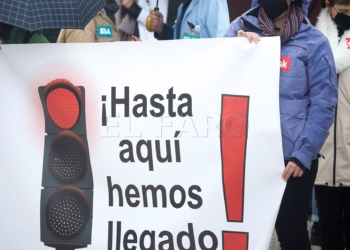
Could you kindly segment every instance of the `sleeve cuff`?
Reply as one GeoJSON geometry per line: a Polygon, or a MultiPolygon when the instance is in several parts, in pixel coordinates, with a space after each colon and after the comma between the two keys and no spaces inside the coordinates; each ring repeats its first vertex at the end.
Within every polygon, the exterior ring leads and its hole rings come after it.
{"type": "Polygon", "coordinates": [[[161,33],[159,34],[155,32],[154,33],[154,37],[159,40],[173,40],[174,38],[174,32],[173,28],[166,24],[163,24],[163,29],[161,33]]]}
{"type": "Polygon", "coordinates": [[[138,4],[134,2],[130,8],[128,9],[127,10],[128,14],[134,18],[135,19],[137,19],[140,14],[142,10],[142,9],[138,4]]]}
{"type": "MultiPolygon", "coordinates": [[[[299,161],[306,169],[310,169],[311,167],[312,159],[313,161],[312,157],[309,156],[299,150],[292,152],[291,158],[295,158],[299,160],[299,161]]],[[[315,154],[315,158],[316,160],[316,156],[315,154]]]]}
{"type": "Polygon", "coordinates": [[[299,167],[305,172],[307,169],[296,157],[292,157],[291,156],[290,161],[294,163],[299,167]]]}

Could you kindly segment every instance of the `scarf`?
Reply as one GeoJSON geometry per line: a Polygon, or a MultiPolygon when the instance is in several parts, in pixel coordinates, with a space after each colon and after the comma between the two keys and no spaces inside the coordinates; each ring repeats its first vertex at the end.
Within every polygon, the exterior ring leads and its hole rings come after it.
{"type": "Polygon", "coordinates": [[[106,12],[106,14],[111,20],[114,24],[116,24],[115,13],[119,10],[119,6],[116,2],[115,0],[105,0],[106,4],[106,6],[104,8],[106,12]]]}
{"type": "Polygon", "coordinates": [[[321,11],[318,17],[318,20],[316,24],[316,28],[317,28],[327,37],[331,47],[334,57],[335,64],[336,70],[338,74],[350,67],[350,49],[348,49],[347,41],[350,37],[350,30],[344,30],[344,33],[338,36],[338,29],[336,25],[332,19],[330,13],[330,11],[326,8],[321,11]]]}
{"type": "MultiPolygon", "coordinates": [[[[137,21],[132,17],[128,14],[125,15],[125,9],[122,5],[122,0],[116,0],[117,4],[120,6],[121,6],[119,10],[115,15],[117,24],[117,28],[122,41],[129,41],[131,36],[134,34],[137,23],[137,21]]],[[[137,0],[135,0],[135,3],[137,3],[137,0]]]]}
{"type": "Polygon", "coordinates": [[[291,10],[291,11],[285,23],[282,25],[281,29],[276,29],[272,20],[268,17],[263,9],[264,8],[260,8],[258,16],[260,26],[262,27],[263,32],[263,36],[280,36],[282,45],[284,43],[299,30],[303,20],[303,12],[302,8],[293,4],[291,10]]]}

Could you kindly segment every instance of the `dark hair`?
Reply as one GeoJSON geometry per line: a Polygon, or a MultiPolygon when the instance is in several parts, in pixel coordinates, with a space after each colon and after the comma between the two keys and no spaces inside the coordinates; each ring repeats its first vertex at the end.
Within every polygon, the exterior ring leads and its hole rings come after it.
{"type": "Polygon", "coordinates": [[[10,37],[10,32],[13,27],[14,26],[8,25],[10,24],[2,23],[0,21],[0,39],[4,40],[8,40],[10,37]]]}
{"type": "Polygon", "coordinates": [[[329,0],[329,3],[333,6],[335,4],[345,5],[350,4],[350,0],[329,0]]]}

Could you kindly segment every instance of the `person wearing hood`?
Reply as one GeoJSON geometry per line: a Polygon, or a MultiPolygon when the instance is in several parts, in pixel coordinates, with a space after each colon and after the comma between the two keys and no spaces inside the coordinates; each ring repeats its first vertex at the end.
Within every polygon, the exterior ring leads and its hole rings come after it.
{"type": "Polygon", "coordinates": [[[279,36],[281,40],[280,81],[280,114],[283,150],[285,165],[285,169],[281,170],[283,179],[287,182],[275,225],[277,234],[282,250],[292,249],[305,250],[312,250],[307,229],[307,221],[312,191],[318,168],[318,160],[319,152],[328,136],[328,131],[334,121],[335,107],[337,103],[337,80],[332,51],[326,37],[318,30],[312,26],[307,18],[307,12],[311,0],[253,0],[251,9],[233,22],[226,33],[225,37],[246,37],[252,42],[259,43],[260,37],[279,36]]]}
{"type": "Polygon", "coordinates": [[[121,40],[118,32],[116,26],[115,14],[119,8],[115,0],[105,0],[106,6],[96,14],[94,18],[87,24],[84,30],[76,29],[63,29],[61,30],[56,43],[84,43],[107,42],[113,42],[121,40]]]}
{"type": "Polygon", "coordinates": [[[0,23],[0,40],[2,44],[22,44],[43,43],[49,43],[49,42],[43,34],[43,30],[39,30],[31,32],[21,28],[4,23],[0,23]]]}
{"type": "Polygon", "coordinates": [[[151,20],[151,24],[155,29],[154,35],[156,39],[161,40],[183,39],[186,38],[190,39],[197,38],[210,38],[223,37],[227,28],[229,27],[229,16],[227,0],[184,0],[178,9],[177,18],[174,28],[164,23],[164,18],[161,12],[153,10],[150,11],[151,20]]]}
{"type": "Polygon", "coordinates": [[[120,33],[122,41],[129,41],[133,35],[143,41],[155,40],[153,32],[149,32],[146,28],[146,21],[149,14],[150,10],[156,7],[157,3],[159,8],[164,15],[164,20],[167,20],[168,4],[169,0],[117,0],[118,4],[122,6],[116,15],[117,22],[118,26],[118,30],[120,33]]]}
{"type": "Polygon", "coordinates": [[[338,104],[336,108],[335,122],[330,130],[330,134],[320,152],[326,159],[320,159],[318,172],[315,184],[315,189],[317,205],[319,212],[319,221],[322,246],[322,250],[339,250],[350,249],[350,114],[350,9],[350,0],[326,0],[326,8],[320,12],[316,26],[329,40],[334,56],[335,64],[338,77],[338,84],[339,88],[338,99],[338,104]],[[345,247],[344,244],[344,232],[345,234],[345,247]]]}

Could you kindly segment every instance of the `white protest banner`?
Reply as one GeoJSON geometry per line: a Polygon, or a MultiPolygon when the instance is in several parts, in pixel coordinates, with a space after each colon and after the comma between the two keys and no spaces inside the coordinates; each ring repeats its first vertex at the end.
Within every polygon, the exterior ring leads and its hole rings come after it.
{"type": "Polygon", "coordinates": [[[78,249],[82,247],[93,250],[153,250],[157,249],[182,250],[246,250],[267,250],[285,184],[281,177],[284,168],[279,117],[279,100],[280,42],[278,38],[265,38],[257,45],[241,38],[180,41],[90,44],[3,45],[0,51],[0,113],[1,119],[0,164],[2,171],[0,178],[1,215],[0,220],[1,249],[78,249]]]}

